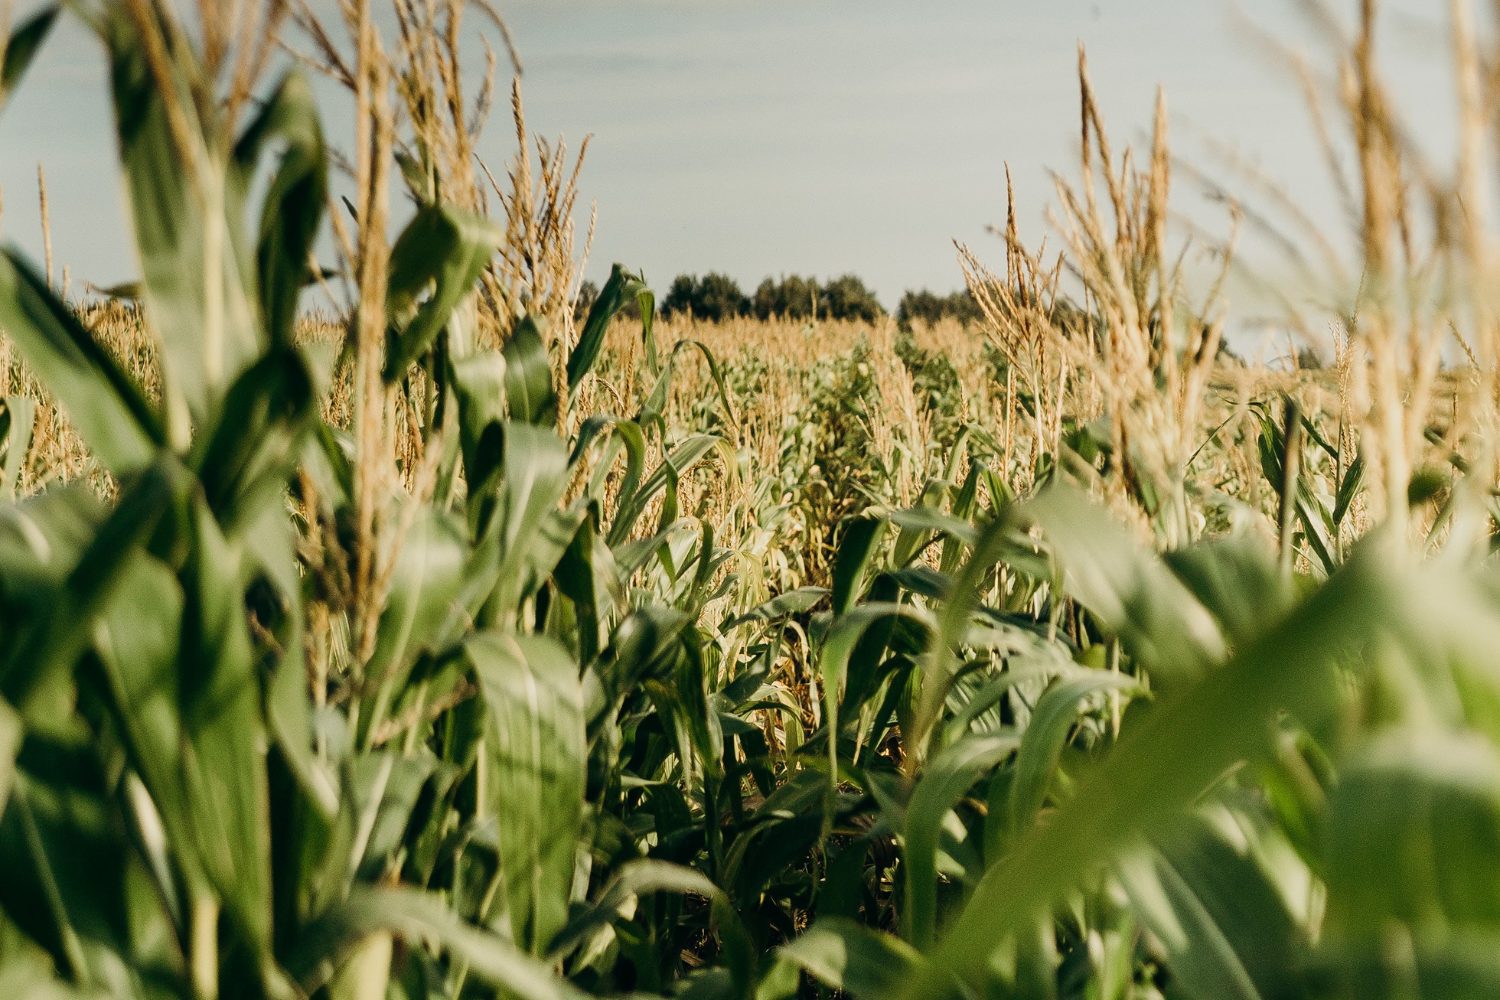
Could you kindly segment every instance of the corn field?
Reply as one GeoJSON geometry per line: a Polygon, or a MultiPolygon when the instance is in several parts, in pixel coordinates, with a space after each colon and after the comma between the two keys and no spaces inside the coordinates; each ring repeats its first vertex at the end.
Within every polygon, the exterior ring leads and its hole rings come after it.
{"type": "MultiPolygon", "coordinates": [[[[303,0],[176,8],[167,0],[75,0],[1,29],[0,114],[58,19],[77,19],[99,38],[140,281],[79,300],[16,250],[0,251],[0,994],[25,997],[581,1000],[588,997],[1135,1000],[1500,997],[1500,305],[1487,192],[1499,175],[1500,43],[1462,0],[1447,5],[1459,141],[1447,164],[1413,150],[1379,71],[1380,11],[1363,0],[1324,75],[1302,68],[1348,217],[1348,249],[1315,231],[1321,298],[1287,303],[1288,329],[1335,332],[1329,366],[1246,366],[1224,351],[1234,235],[1191,258],[1175,234],[1165,98],[1143,149],[1112,147],[1080,56],[1081,158],[1056,184],[1051,250],[1022,241],[1013,195],[998,249],[956,248],[979,324],[657,320],[652,289],[619,264],[586,312],[575,309],[594,225],[576,198],[584,154],[531,132],[517,75],[509,94],[516,156],[492,169],[474,151],[501,89],[509,35],[489,3],[348,0],[326,18],[303,0]],[[342,152],[327,137],[313,79],[353,106],[354,146],[342,152]],[[461,41],[480,28],[498,39],[475,88],[461,41]]],[[[1304,226],[1296,211],[1248,213],[1231,201],[1227,230],[1304,226]]]]}

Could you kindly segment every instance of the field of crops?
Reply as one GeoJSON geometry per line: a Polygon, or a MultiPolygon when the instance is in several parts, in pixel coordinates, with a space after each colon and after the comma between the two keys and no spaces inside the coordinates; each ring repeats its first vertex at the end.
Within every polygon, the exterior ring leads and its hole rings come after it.
{"type": "MultiPolygon", "coordinates": [[[[1500,997],[1500,353],[1489,189],[1500,59],[1459,0],[1450,8],[1460,147],[1445,169],[1409,149],[1372,57],[1379,17],[1366,1],[1320,112],[1348,148],[1349,255],[1317,237],[1327,301],[1287,312],[1287,329],[1335,333],[1325,367],[1248,367],[1220,346],[1233,321],[1218,285],[1169,233],[1171,163],[1163,111],[1145,149],[1111,149],[1081,63],[1082,157],[1058,185],[1056,250],[1031,250],[1011,225],[994,253],[959,248],[977,322],[657,319],[652,289],[619,264],[586,310],[576,307],[587,240],[574,227],[578,157],[531,134],[515,87],[516,159],[494,172],[472,155],[495,79],[466,97],[457,0],[395,4],[398,33],[382,35],[366,0],[320,22],[304,3],[173,8],[132,0],[70,5],[13,25],[0,67],[0,111],[58,17],[85,19],[103,41],[142,280],[82,301],[15,250],[0,252],[0,996],[383,999],[591,997],[1150,1000],[1500,997]],[[358,117],[354,151],[332,149],[306,72],[347,88],[358,117]],[[278,39],[303,67],[282,75],[278,39]]],[[[1232,266],[1229,244],[1210,248],[1211,271],[1232,266]]]]}

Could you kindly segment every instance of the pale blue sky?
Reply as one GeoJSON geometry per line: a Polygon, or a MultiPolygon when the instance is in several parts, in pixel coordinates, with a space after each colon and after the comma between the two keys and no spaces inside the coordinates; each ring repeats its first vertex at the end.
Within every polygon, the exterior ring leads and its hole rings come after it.
{"type": "MultiPolygon", "coordinates": [[[[528,118],[539,132],[595,138],[583,177],[583,198],[598,201],[599,227],[589,273],[601,276],[615,259],[641,269],[660,287],[681,271],[725,270],[750,287],[767,273],[861,274],[891,306],[906,287],[955,288],[961,281],[950,242],[956,237],[995,257],[997,246],[983,229],[1003,216],[1003,163],[1012,164],[1027,239],[1045,235],[1044,210],[1053,200],[1048,168],[1070,169],[1077,144],[1076,45],[1083,41],[1115,144],[1144,135],[1158,83],[1166,87],[1178,152],[1213,170],[1202,135],[1229,146],[1276,178],[1319,218],[1338,224],[1298,90],[1244,28],[1249,22],[1296,48],[1322,52],[1295,0],[1050,0],[527,0],[503,5],[524,61],[528,118]]],[[[91,40],[74,27],[55,36],[12,104],[0,114],[0,187],[4,194],[3,237],[40,256],[34,173],[39,160],[47,166],[56,259],[101,286],[134,276],[110,141],[102,62],[91,40]]],[[[1434,142],[1444,139],[1451,105],[1440,26],[1414,23],[1438,15],[1446,3],[1401,0],[1385,51],[1403,99],[1434,142]]],[[[513,140],[498,111],[482,151],[495,166],[509,157],[513,140]]],[[[1179,202],[1188,214],[1214,229],[1218,214],[1188,195],[1179,202]]],[[[330,106],[328,130],[340,142],[349,130],[330,106]]]]}

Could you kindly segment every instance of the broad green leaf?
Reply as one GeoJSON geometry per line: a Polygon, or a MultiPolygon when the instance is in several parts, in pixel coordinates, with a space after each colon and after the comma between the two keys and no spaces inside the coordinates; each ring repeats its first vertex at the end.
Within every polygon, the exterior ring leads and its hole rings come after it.
{"type": "Polygon", "coordinates": [[[1396,956],[1387,941],[1360,942],[1357,946],[1334,941],[1320,946],[1315,959],[1309,965],[1309,972],[1326,988],[1323,995],[1350,1000],[1403,1000],[1410,997],[1439,998],[1443,1000],[1489,1000],[1500,992],[1500,936],[1491,929],[1460,931],[1408,939],[1396,956]]]}
{"type": "Polygon", "coordinates": [[[155,8],[146,17],[147,27],[167,49],[171,90],[161,91],[148,59],[149,44],[141,35],[139,23],[122,7],[108,7],[99,23],[110,58],[117,136],[142,272],[142,291],[148,317],[162,342],[161,360],[167,421],[177,445],[185,442],[189,413],[195,422],[207,422],[222,391],[258,357],[263,343],[254,291],[254,263],[243,236],[239,185],[229,178],[228,144],[215,102],[198,100],[208,85],[183,33],[166,26],[155,8]]]}
{"type": "Polygon", "coordinates": [[[54,487],[18,502],[0,505],[0,613],[8,616],[0,641],[0,650],[19,636],[22,623],[32,624],[44,614],[105,518],[106,511],[88,486],[78,483],[54,487]]]}
{"type": "Polygon", "coordinates": [[[748,610],[729,622],[729,626],[755,621],[775,621],[794,615],[806,614],[829,597],[829,589],[822,587],[805,586],[797,588],[778,595],[748,610]]]}
{"type": "Polygon", "coordinates": [[[1214,539],[1188,548],[1165,553],[1162,558],[1175,575],[1219,624],[1225,636],[1233,643],[1247,642],[1290,609],[1294,595],[1276,564],[1274,550],[1258,538],[1246,535],[1214,539]]]}
{"type": "Polygon", "coordinates": [[[1054,487],[1024,505],[1025,514],[1041,526],[1064,574],[1064,589],[1110,629],[1120,634],[1128,649],[1143,662],[1151,665],[1155,682],[1168,683],[1191,680],[1224,655],[1224,639],[1209,613],[1159,559],[1080,495],[1067,488],[1054,487]]]}
{"type": "Polygon", "coordinates": [[[628,501],[622,499],[614,518],[608,538],[611,546],[617,546],[628,537],[651,500],[690,469],[714,448],[723,446],[723,440],[714,435],[700,434],[691,436],[674,447],[660,465],[647,476],[628,501]]]}
{"type": "MultiPolygon", "coordinates": [[[[675,342],[668,354],[666,363],[659,371],[655,383],[643,402],[636,417],[637,422],[645,423],[650,419],[660,419],[666,411],[670,391],[679,357],[686,351],[695,350],[703,357],[728,422],[733,425],[736,420],[729,390],[718,360],[710,348],[700,340],[685,339],[675,342]]],[[[646,320],[643,324],[646,331],[648,354],[648,369],[654,373],[658,372],[653,360],[655,356],[654,340],[650,335],[650,321],[646,320]]]]}
{"type": "Polygon", "coordinates": [[[1016,832],[1026,829],[1035,819],[1042,808],[1069,734],[1078,719],[1081,704],[1094,695],[1108,691],[1129,691],[1137,683],[1128,676],[1100,671],[1093,671],[1061,680],[1049,688],[1037,702],[1024,731],[1012,781],[1009,814],[1011,829],[1016,832]]]}
{"type": "Polygon", "coordinates": [[[480,763],[480,800],[497,820],[501,874],[501,911],[517,944],[533,954],[543,954],[565,925],[584,815],[585,745],[582,693],[577,667],[563,649],[549,638],[484,632],[468,642],[464,648],[478,681],[488,720],[480,763]]]}
{"type": "Polygon", "coordinates": [[[470,493],[471,515],[477,517],[476,504],[494,489],[494,478],[502,459],[502,431],[505,419],[505,407],[508,366],[504,357],[497,352],[481,351],[451,360],[451,378],[459,412],[459,434],[465,473],[470,493]]]}
{"type": "Polygon", "coordinates": [[[980,611],[982,595],[998,561],[1014,549],[1014,524],[1008,515],[1003,514],[982,525],[972,543],[970,554],[937,613],[937,627],[922,657],[920,668],[920,689],[914,718],[903,727],[909,753],[921,756],[929,752],[929,738],[938,728],[939,719],[952,688],[955,672],[959,666],[957,652],[968,640],[972,632],[975,615],[980,611]]]}
{"type": "Polygon", "coordinates": [[[1345,471],[1343,479],[1337,485],[1335,504],[1331,517],[1336,528],[1342,525],[1344,518],[1363,485],[1366,467],[1363,452],[1357,454],[1345,471]]]}
{"type": "MultiPolygon", "coordinates": [[[[1289,708],[1306,721],[1324,717],[1338,696],[1338,665],[1401,607],[1403,589],[1381,565],[1390,550],[1366,547],[1307,601],[1222,666],[1138,720],[1096,772],[1079,782],[1076,793],[1043,824],[1024,834],[986,874],[933,953],[935,965],[972,980],[980,976],[990,954],[1136,837],[1160,829],[1239,761],[1266,753],[1272,713],[1289,708]]],[[[905,995],[922,996],[920,986],[905,995]]]]}
{"type": "Polygon", "coordinates": [[[828,793],[824,817],[825,833],[832,821],[834,797],[839,773],[839,736],[841,732],[840,707],[844,685],[852,670],[857,667],[862,670],[873,668],[874,664],[852,664],[851,658],[868,632],[893,620],[908,620],[929,636],[936,633],[937,625],[926,610],[913,605],[885,602],[864,604],[836,620],[819,653],[819,679],[823,689],[824,730],[827,735],[828,793]]]}
{"type": "Polygon", "coordinates": [[[396,558],[385,607],[378,622],[375,649],[366,666],[366,678],[378,691],[367,716],[362,722],[368,732],[385,722],[389,711],[400,695],[417,657],[443,639],[449,623],[456,617],[470,551],[461,521],[454,516],[429,507],[417,514],[396,558]]]}
{"type": "Polygon", "coordinates": [[[132,932],[171,933],[144,912],[131,913],[130,870],[135,860],[130,852],[121,850],[120,835],[109,801],[105,776],[84,728],[75,724],[53,725],[54,735],[29,731],[23,759],[0,823],[0,864],[7,876],[0,883],[0,911],[48,954],[56,968],[81,987],[97,995],[136,995],[127,959],[132,932]]]}
{"type": "Polygon", "coordinates": [[[518,622],[523,602],[540,588],[561,560],[584,517],[581,506],[565,511],[558,509],[569,479],[565,452],[559,438],[549,430],[515,422],[495,426],[495,445],[502,461],[489,492],[469,497],[471,526],[477,535],[471,567],[464,577],[463,605],[481,623],[518,622]]]}
{"type": "Polygon", "coordinates": [[[270,854],[267,781],[263,757],[267,736],[244,602],[241,554],[223,535],[204,504],[196,502],[189,506],[186,526],[193,547],[183,575],[185,602],[177,663],[194,663],[193,672],[178,672],[178,695],[184,735],[179,754],[196,843],[208,878],[252,945],[264,949],[270,942],[270,854]]]}
{"type": "Polygon", "coordinates": [[[113,510],[94,531],[70,567],[56,599],[33,618],[14,624],[0,638],[0,694],[25,716],[40,709],[49,690],[58,682],[66,682],[78,657],[88,648],[92,621],[120,594],[131,558],[150,537],[160,521],[189,487],[187,474],[168,458],[136,478],[113,510]]]}
{"type": "Polygon", "coordinates": [[[739,979],[748,979],[753,951],[748,934],[724,892],[702,873],[692,868],[650,859],[639,859],[622,865],[605,887],[596,902],[571,919],[552,947],[552,959],[557,960],[576,948],[587,948],[590,936],[599,937],[599,931],[616,920],[627,918],[634,910],[639,897],[657,893],[698,896],[710,901],[718,928],[739,979]]]}
{"type": "Polygon", "coordinates": [[[610,322],[623,307],[646,289],[641,277],[625,270],[622,265],[616,263],[612,267],[610,276],[594,301],[577,342],[568,358],[567,375],[569,392],[573,392],[595,364],[603,347],[604,337],[610,322]]]}
{"type": "Polygon", "coordinates": [[[308,429],[316,415],[314,389],[304,358],[296,348],[272,349],[248,367],[229,388],[216,412],[214,424],[198,436],[189,459],[199,476],[210,508],[228,535],[237,536],[242,526],[256,522],[267,507],[281,504],[308,429]]]}
{"type": "Polygon", "coordinates": [[[553,573],[553,579],[559,592],[573,602],[575,611],[579,661],[585,664],[593,663],[604,641],[604,627],[615,607],[625,603],[624,581],[611,551],[596,529],[594,517],[585,517],[553,573]]]}
{"type": "Polygon", "coordinates": [[[552,425],[556,421],[557,400],[552,378],[551,364],[543,337],[545,332],[544,319],[528,315],[515,328],[503,349],[505,364],[505,395],[511,421],[523,423],[552,425]]]}
{"type": "Polygon", "coordinates": [[[468,968],[472,974],[505,994],[524,1000],[586,1000],[590,996],[556,976],[551,968],[497,935],[465,923],[437,897],[411,889],[359,887],[301,931],[285,964],[309,995],[329,980],[345,958],[372,934],[390,931],[414,942],[434,941],[456,962],[468,968]]]}
{"type": "Polygon", "coordinates": [[[235,147],[234,158],[243,199],[267,144],[274,140],[285,144],[262,205],[256,259],[261,313],[272,345],[291,346],[299,296],[308,279],[310,256],[326,203],[326,157],[321,127],[311,89],[301,74],[291,73],[277,85],[235,147]]]}
{"type": "Polygon", "coordinates": [[[496,224],[485,218],[450,206],[421,206],[391,249],[388,309],[393,318],[412,314],[410,320],[391,330],[385,372],[386,381],[393,382],[405,374],[408,367],[429,350],[464,298],[474,291],[476,283],[505,237],[496,224]]]}
{"type": "Polygon", "coordinates": [[[876,554],[885,529],[885,521],[873,518],[853,518],[844,522],[834,565],[832,595],[834,614],[848,613],[860,595],[866,572],[876,554]]]}
{"type": "Polygon", "coordinates": [[[585,513],[580,509],[560,510],[558,506],[566,490],[568,473],[561,441],[551,432],[523,424],[506,425],[504,475],[493,529],[500,539],[499,584],[494,599],[504,611],[517,609],[541,587],[556,567],[577,531],[585,513]]]}
{"type": "Polygon", "coordinates": [[[4,109],[5,104],[42,46],[60,11],[60,6],[53,4],[42,8],[13,30],[0,48],[0,110],[4,109]]]}
{"type": "Polygon", "coordinates": [[[0,966],[0,995],[24,997],[28,1000],[93,1000],[95,993],[73,987],[60,978],[50,962],[40,955],[35,956],[21,955],[9,959],[0,966]]]}
{"type": "Polygon", "coordinates": [[[904,884],[905,894],[902,928],[905,939],[922,952],[931,947],[936,933],[939,835],[947,814],[977,781],[1017,748],[1018,742],[1013,735],[969,736],[946,748],[927,763],[913,791],[905,813],[903,855],[906,865],[904,884]]]}
{"type": "Polygon", "coordinates": [[[831,988],[844,991],[859,1000],[887,1000],[898,996],[918,982],[931,985],[931,991],[923,994],[935,1000],[955,995],[953,991],[940,986],[944,974],[930,966],[920,952],[898,938],[844,919],[832,918],[818,921],[799,937],[779,950],[778,955],[800,967],[816,980],[831,988]]]}
{"type": "Polygon", "coordinates": [[[1371,745],[1358,749],[1330,795],[1325,840],[1328,892],[1328,935],[1335,941],[1378,940],[1392,922],[1399,922],[1420,930],[1450,931],[1458,928],[1500,925],[1500,750],[1477,734],[1452,734],[1437,730],[1404,729],[1379,735],[1371,745]]]}
{"type": "Polygon", "coordinates": [[[1309,943],[1266,860],[1255,853],[1255,842],[1267,839],[1269,831],[1237,828],[1226,810],[1219,806],[1206,816],[1197,816],[1139,851],[1129,853],[1119,866],[1121,881],[1141,922],[1163,946],[1169,977],[1166,995],[1173,998],[1213,997],[1240,1000],[1263,1000],[1295,994],[1295,970],[1307,960],[1309,943]]]}

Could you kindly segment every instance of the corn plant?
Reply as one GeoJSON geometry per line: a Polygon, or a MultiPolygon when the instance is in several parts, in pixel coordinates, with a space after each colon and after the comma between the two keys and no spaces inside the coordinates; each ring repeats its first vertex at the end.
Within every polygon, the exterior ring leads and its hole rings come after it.
{"type": "MultiPolygon", "coordinates": [[[[486,220],[432,200],[422,203],[391,250],[385,383],[398,386],[422,369],[432,383],[433,479],[445,487],[429,502],[380,496],[404,528],[367,648],[327,653],[360,627],[347,585],[355,560],[337,550],[365,500],[345,433],[318,418],[325,377],[294,337],[297,304],[325,199],[327,154],[307,84],[287,76],[241,130],[214,97],[212,75],[162,10],[106,5],[79,10],[109,52],[121,154],[143,267],[140,293],[161,352],[161,398],[151,398],[16,252],[0,263],[0,321],[116,485],[110,504],[70,487],[6,505],[3,554],[3,821],[3,965],[19,982],[124,995],[386,995],[454,995],[481,989],[531,996],[571,995],[550,970],[597,941],[620,892],[588,907],[594,805],[619,793],[619,749],[636,685],[658,685],[662,717],[702,730],[701,700],[677,674],[695,669],[674,647],[692,612],[630,605],[623,584],[648,559],[706,585],[712,541],[672,559],[672,516],[646,545],[628,537],[653,498],[713,442],[690,438],[647,472],[638,421],[588,422],[572,450],[551,424],[574,400],[557,399],[535,319],[519,323],[502,352],[475,352],[458,316],[500,239],[486,220]],[[562,503],[591,439],[606,438],[631,450],[629,482],[613,494],[610,530],[601,528],[599,489],[562,503]],[[244,225],[253,178],[272,146],[281,146],[252,229],[244,225]],[[311,627],[311,608],[344,621],[311,627]],[[392,958],[396,939],[422,946],[392,958]]],[[[565,391],[570,397],[594,362],[608,318],[643,287],[617,268],[567,360],[565,391]]],[[[10,42],[7,89],[52,17],[50,11],[10,42]]],[[[24,442],[25,406],[6,405],[7,489],[24,442]]],[[[647,877],[716,898],[702,879],[656,872],[647,877]]]]}
{"type": "MultiPolygon", "coordinates": [[[[743,606],[745,557],[689,500],[695,469],[738,469],[736,381],[698,341],[658,349],[645,282],[617,266],[574,332],[556,336],[557,288],[530,314],[494,263],[519,257],[516,198],[505,228],[445,194],[433,144],[391,155],[415,207],[388,249],[374,186],[354,206],[360,300],[331,359],[298,336],[298,309],[330,193],[329,152],[308,84],[293,73],[253,105],[218,92],[225,56],[150,3],[68,5],[99,37],[109,61],[119,149],[143,271],[136,291],[159,368],[149,389],[16,251],[0,254],[0,325],[87,445],[108,491],[73,484],[17,496],[37,404],[16,395],[0,409],[0,983],[28,996],[427,998],[632,996],[925,998],[1491,997],[1500,983],[1500,687],[1491,664],[1500,631],[1486,491],[1463,459],[1409,479],[1407,506],[1442,502],[1423,555],[1387,528],[1346,546],[1344,524],[1363,482],[1364,459],[1295,410],[1259,413],[1261,471],[1280,501],[1273,529],[1187,542],[1188,483],[1175,482],[1165,552],[1117,524],[1083,495],[1145,424],[1103,433],[1044,378],[1006,393],[1037,426],[1029,454],[987,444],[964,462],[960,407],[942,408],[954,454],[906,506],[867,468],[844,468],[808,566],[827,573],[743,606]],[[640,309],[637,378],[606,413],[591,388],[613,318],[630,302],[640,309]],[[704,429],[671,419],[680,358],[707,357],[704,429]],[[410,429],[395,457],[375,449],[397,409],[410,429]],[[353,383],[350,421],[338,419],[333,387],[353,383]]],[[[59,13],[45,10],[6,43],[0,97],[8,96],[59,13]]],[[[863,431],[879,398],[857,354],[836,384],[863,408],[829,416],[863,431]]],[[[850,464],[837,441],[796,434],[785,454],[850,464]]],[[[1125,316],[1141,289],[1118,289],[1114,333],[1155,334],[1125,316]]],[[[779,490],[751,497],[769,519],[789,507],[779,490]]],[[[1007,372],[1040,359],[1008,343],[1007,372]]]]}

